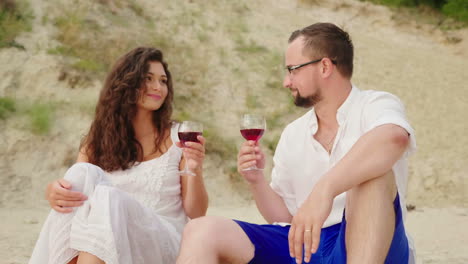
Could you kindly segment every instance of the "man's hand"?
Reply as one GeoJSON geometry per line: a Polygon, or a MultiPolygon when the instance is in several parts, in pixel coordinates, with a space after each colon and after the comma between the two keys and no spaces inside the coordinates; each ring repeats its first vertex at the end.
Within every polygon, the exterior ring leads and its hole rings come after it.
{"type": "Polygon", "coordinates": [[[239,151],[238,156],[237,162],[238,172],[250,183],[255,183],[261,178],[263,178],[263,172],[260,170],[244,170],[246,169],[255,166],[260,169],[263,169],[265,165],[265,156],[260,147],[258,142],[252,141],[245,141],[242,145],[239,151]]]}
{"type": "Polygon", "coordinates": [[[293,218],[291,227],[288,235],[289,245],[289,249],[291,257],[296,258],[296,263],[302,263],[303,248],[304,250],[304,261],[309,263],[311,254],[316,252],[319,246],[321,230],[323,224],[331,212],[334,197],[326,189],[317,184],[312,191],[306,200],[299,209],[293,218]]]}
{"type": "Polygon", "coordinates": [[[69,213],[73,211],[73,207],[77,207],[82,205],[87,198],[86,195],[82,194],[81,192],[71,191],[71,184],[64,179],[58,179],[60,180],[55,180],[47,185],[46,194],[46,198],[49,202],[51,208],[58,212],[63,213],[69,213]]]}

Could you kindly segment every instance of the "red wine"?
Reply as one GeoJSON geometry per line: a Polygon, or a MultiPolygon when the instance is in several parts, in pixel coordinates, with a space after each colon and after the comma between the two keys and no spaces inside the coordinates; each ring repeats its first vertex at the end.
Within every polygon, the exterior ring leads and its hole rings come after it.
{"type": "Polygon", "coordinates": [[[197,136],[202,135],[202,132],[178,132],[178,136],[183,146],[184,145],[185,147],[185,142],[199,142],[197,138],[197,136]]]}
{"type": "Polygon", "coordinates": [[[264,133],[264,129],[241,129],[240,131],[243,137],[247,140],[252,140],[257,141],[261,138],[264,133]]]}

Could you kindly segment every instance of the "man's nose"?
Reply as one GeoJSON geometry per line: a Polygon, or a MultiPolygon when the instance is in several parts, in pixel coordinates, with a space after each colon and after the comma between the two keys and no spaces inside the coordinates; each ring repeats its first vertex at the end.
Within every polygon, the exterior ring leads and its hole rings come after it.
{"type": "Polygon", "coordinates": [[[292,83],[291,80],[291,79],[289,74],[286,74],[283,81],[283,87],[288,88],[290,88],[292,83]]]}

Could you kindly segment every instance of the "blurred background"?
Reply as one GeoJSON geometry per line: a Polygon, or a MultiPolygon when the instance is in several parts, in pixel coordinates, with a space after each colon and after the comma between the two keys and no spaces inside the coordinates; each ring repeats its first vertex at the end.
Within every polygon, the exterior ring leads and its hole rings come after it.
{"type": "Polygon", "coordinates": [[[467,115],[468,107],[468,0],[376,0],[368,1],[346,0],[279,0],[275,1],[181,0],[162,1],[150,0],[0,0],[0,218],[4,219],[0,233],[0,263],[26,263],[49,208],[43,194],[47,183],[62,176],[68,167],[75,162],[80,141],[88,129],[94,113],[95,104],[105,76],[111,66],[121,55],[138,46],[153,46],[163,51],[174,79],[175,95],[173,119],[178,120],[194,119],[203,122],[207,146],[205,176],[210,199],[210,213],[257,222],[264,221],[256,210],[246,185],[236,170],[237,149],[243,140],[239,131],[239,117],[244,112],[262,113],[267,119],[267,131],[261,141],[268,157],[267,174],[271,171],[273,153],[282,130],[289,123],[307,111],[293,106],[289,91],[282,87],[284,63],[283,55],[290,32],[317,22],[332,22],[349,32],[355,45],[355,67],[353,82],[359,89],[384,90],[399,96],[405,104],[408,117],[416,132],[418,151],[411,157],[408,191],[408,228],[415,238],[419,263],[468,263],[468,254],[462,246],[468,244],[468,230],[461,225],[468,222],[468,138],[465,134],[468,129],[467,115]]]}

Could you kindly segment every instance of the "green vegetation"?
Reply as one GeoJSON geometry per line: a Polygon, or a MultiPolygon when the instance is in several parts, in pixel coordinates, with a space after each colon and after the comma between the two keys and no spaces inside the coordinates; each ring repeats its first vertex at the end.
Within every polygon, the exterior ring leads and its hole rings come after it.
{"type": "Polygon", "coordinates": [[[191,120],[191,115],[186,111],[182,111],[177,109],[179,108],[176,108],[173,115],[173,120],[178,121],[176,122],[181,122],[185,120],[191,120]]]}
{"type": "Polygon", "coordinates": [[[264,145],[273,153],[275,150],[280,138],[280,135],[276,135],[273,137],[265,138],[264,141],[264,145]]]}
{"type": "Polygon", "coordinates": [[[145,13],[143,7],[140,6],[137,2],[133,0],[134,1],[128,1],[129,8],[138,16],[143,17],[145,16],[145,13]]]}
{"type": "Polygon", "coordinates": [[[77,62],[73,64],[73,67],[79,70],[87,72],[100,72],[104,71],[106,66],[94,60],[88,59],[82,59],[77,62]]]}
{"type": "Polygon", "coordinates": [[[262,107],[259,105],[258,96],[254,95],[253,95],[249,93],[246,98],[246,106],[247,110],[251,111],[252,110],[256,109],[262,107]]]}
{"type": "Polygon", "coordinates": [[[13,114],[16,116],[27,116],[28,123],[25,127],[33,132],[33,133],[41,135],[47,134],[50,130],[53,124],[53,117],[55,109],[55,103],[49,102],[46,103],[42,102],[19,102],[12,98],[6,97],[0,97],[0,120],[5,120],[13,116],[13,114]]]}
{"type": "Polygon", "coordinates": [[[239,40],[237,44],[236,50],[239,52],[250,54],[253,54],[267,52],[268,50],[266,47],[259,45],[251,41],[252,42],[247,43],[242,39],[239,40]]]}
{"type": "MultiPolygon", "coordinates": [[[[58,29],[56,38],[62,44],[52,49],[48,50],[49,54],[59,55],[74,58],[68,65],[70,67],[88,77],[93,76],[102,78],[104,74],[110,67],[122,54],[139,45],[148,44],[152,42],[152,38],[139,38],[136,36],[127,35],[123,37],[119,34],[107,34],[106,27],[102,26],[98,21],[99,16],[94,16],[90,15],[91,7],[83,5],[78,5],[71,9],[66,9],[60,16],[50,19],[58,29]]],[[[112,7],[105,5],[101,5],[98,10],[100,15],[105,17],[122,28],[131,27],[128,21],[128,17],[122,15],[112,7]]],[[[129,4],[129,8],[134,11],[137,15],[142,14],[143,9],[132,0],[129,4]]],[[[117,7],[123,4],[119,2],[116,2],[117,7]]],[[[132,32],[131,28],[127,31],[132,32]]]]}
{"type": "Polygon", "coordinates": [[[367,0],[375,3],[389,6],[398,7],[421,7],[425,6],[433,8],[451,18],[464,23],[468,23],[468,0],[367,0]]]}
{"type": "Polygon", "coordinates": [[[249,12],[251,11],[249,6],[245,3],[247,2],[238,1],[233,2],[234,6],[233,7],[233,11],[239,15],[245,15],[249,12]]]}
{"type": "Polygon", "coordinates": [[[460,21],[467,22],[468,22],[468,1],[466,0],[448,0],[447,3],[442,6],[442,9],[443,13],[450,17],[452,17],[460,21]]]}
{"type": "Polygon", "coordinates": [[[14,99],[6,97],[0,97],[0,118],[1,120],[5,120],[11,113],[16,111],[16,108],[14,99]]]}
{"type": "Polygon", "coordinates": [[[33,17],[26,3],[21,1],[22,2],[18,2],[13,0],[0,0],[0,48],[9,47],[15,47],[23,49],[25,48],[19,43],[15,42],[15,38],[22,32],[31,30],[31,21],[33,17]]]}
{"type": "Polygon", "coordinates": [[[53,118],[54,108],[51,104],[37,103],[33,103],[35,104],[31,105],[27,112],[31,122],[31,128],[34,133],[41,135],[47,134],[50,130],[53,122],[53,118]]]}
{"type": "Polygon", "coordinates": [[[97,33],[101,31],[99,25],[91,20],[86,20],[84,13],[85,11],[81,9],[69,10],[65,12],[63,16],[57,18],[53,21],[58,30],[57,39],[62,45],[49,50],[49,54],[53,54],[78,58],[76,62],[72,63],[72,68],[84,72],[101,72],[108,68],[110,63],[110,58],[106,58],[100,54],[105,54],[112,48],[100,50],[102,47],[98,46],[94,46],[96,43],[85,37],[83,32],[97,33]]]}
{"type": "Polygon", "coordinates": [[[78,101],[77,104],[78,108],[80,112],[89,116],[93,117],[95,113],[95,110],[98,98],[92,98],[94,99],[88,98],[83,98],[83,100],[78,101]]]}

